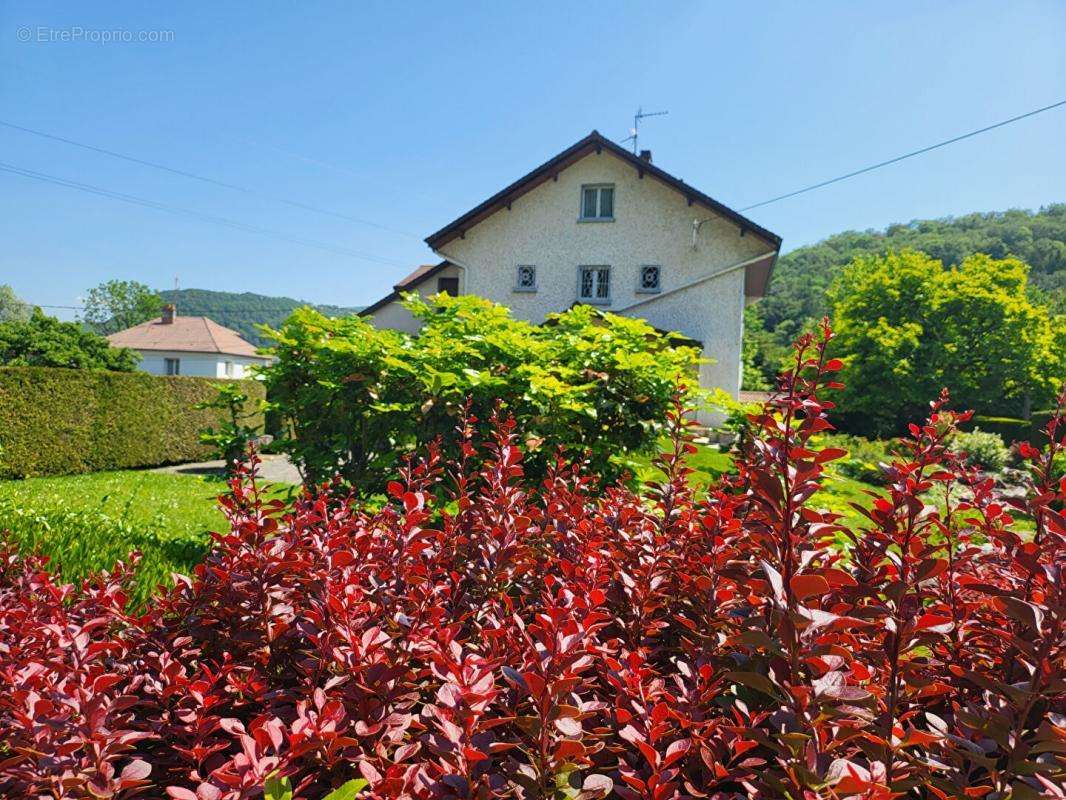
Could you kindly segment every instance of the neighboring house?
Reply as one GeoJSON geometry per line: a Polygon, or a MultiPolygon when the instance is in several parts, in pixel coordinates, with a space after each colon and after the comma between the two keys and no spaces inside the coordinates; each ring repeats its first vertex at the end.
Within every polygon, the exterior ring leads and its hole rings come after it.
{"type": "Polygon", "coordinates": [[[268,357],[258,355],[255,347],[234,331],[202,316],[177,316],[175,305],[164,305],[161,317],[115,333],[107,337],[112,346],[129,348],[138,351],[142,357],[140,369],[155,375],[177,375],[219,378],[241,378],[249,376],[249,367],[269,363],[268,357]]]}
{"type": "Polygon", "coordinates": [[[656,328],[679,332],[701,343],[711,363],[701,366],[700,385],[723,388],[736,398],[740,387],[744,306],[765,294],[782,239],[652,164],[649,150],[637,156],[594,131],[580,141],[432,235],[425,241],[443,261],[418,268],[397,285],[392,293],[362,311],[381,326],[416,331],[418,326],[411,314],[399,304],[401,292],[475,294],[510,307],[516,317],[538,323],[549,313],[562,311],[576,303],[594,304],[614,313],[643,318],[656,328]]]}

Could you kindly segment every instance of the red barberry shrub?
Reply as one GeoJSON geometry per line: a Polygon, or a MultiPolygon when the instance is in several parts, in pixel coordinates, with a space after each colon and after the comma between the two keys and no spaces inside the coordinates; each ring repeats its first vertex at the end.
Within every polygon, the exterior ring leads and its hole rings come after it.
{"type": "Polygon", "coordinates": [[[673,446],[656,462],[666,479],[640,492],[599,484],[578,464],[558,463],[535,490],[524,485],[517,427],[505,418],[490,419],[495,438],[476,442],[472,419],[460,431],[459,457],[447,464],[435,447],[397,473],[381,511],[364,510],[337,482],[305,495],[290,508],[264,502],[250,474],[240,475],[223,503],[231,523],[191,578],[180,579],[144,612],[130,609],[123,590],[134,564],[74,587],[60,584],[35,560],[0,554],[0,796],[14,798],[167,797],[183,800],[295,797],[456,798],[723,798],[1066,797],[1066,599],[1064,587],[1066,480],[1055,477],[1054,459],[1066,446],[1066,422],[1051,420],[1047,449],[1022,447],[1033,477],[1027,498],[1003,502],[991,482],[957,461],[949,446],[958,416],[941,396],[909,439],[854,529],[818,506],[828,464],[845,453],[818,445],[832,404],[824,398],[840,365],[824,356],[828,326],[797,342],[794,366],[765,410],[754,416],[734,473],[699,494],[689,484],[687,423],[680,407],[670,419],[673,446]]]}

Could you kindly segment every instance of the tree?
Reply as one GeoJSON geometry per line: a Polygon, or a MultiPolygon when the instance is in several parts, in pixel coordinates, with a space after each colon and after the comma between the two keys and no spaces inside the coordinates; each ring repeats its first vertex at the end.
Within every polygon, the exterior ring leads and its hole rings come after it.
{"type": "Polygon", "coordinates": [[[935,397],[943,386],[951,391],[955,406],[975,409],[978,413],[1020,416],[1030,399],[1035,403],[1049,401],[1063,377],[1063,361],[1055,346],[1056,332],[1046,307],[1032,303],[1027,292],[1028,267],[1016,258],[996,259],[984,254],[971,255],[951,269],[924,253],[904,251],[883,256],[858,256],[828,292],[837,334],[833,353],[844,360],[844,390],[839,401],[838,413],[848,431],[891,435],[899,431],[906,420],[921,413],[929,397],[935,397]]]}
{"type": "Polygon", "coordinates": [[[760,304],[751,304],[744,309],[744,335],[742,345],[742,389],[756,391],[764,391],[772,389],[775,383],[774,378],[782,369],[791,352],[790,348],[778,346],[773,334],[765,329],[760,304]]]}
{"type": "Polygon", "coordinates": [[[84,321],[100,334],[107,334],[126,329],[159,316],[161,312],[162,301],[159,295],[145,284],[134,281],[111,280],[89,290],[85,303],[84,321]]]}
{"type": "Polygon", "coordinates": [[[0,286],[0,323],[9,322],[23,322],[29,320],[32,314],[32,307],[17,296],[11,286],[6,284],[0,286]]]}
{"type": "Polygon", "coordinates": [[[0,323],[0,366],[37,366],[126,371],[134,371],[139,363],[139,355],[130,349],[111,347],[106,338],[85,329],[78,323],[60,321],[56,318],[44,315],[38,307],[28,321],[0,323]]]}
{"type": "MultiPolygon", "coordinates": [[[[768,294],[759,304],[763,325],[745,324],[745,335],[749,349],[789,352],[794,338],[831,310],[826,290],[852,260],[861,255],[874,256],[909,249],[923,251],[951,268],[975,253],[985,253],[997,259],[1016,257],[1030,266],[1029,285],[1053,314],[1066,315],[1066,203],[1048,205],[1036,212],[1016,209],[1004,212],[976,213],[958,217],[893,224],[883,231],[847,231],[786,253],[778,260],[768,294]]],[[[763,365],[763,375],[772,383],[778,368],[778,357],[766,351],[753,360],[763,365]]]]}

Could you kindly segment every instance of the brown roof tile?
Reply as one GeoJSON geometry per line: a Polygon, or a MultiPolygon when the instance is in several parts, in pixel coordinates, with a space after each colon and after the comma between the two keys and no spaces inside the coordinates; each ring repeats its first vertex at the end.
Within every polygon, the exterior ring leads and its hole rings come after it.
{"type": "Polygon", "coordinates": [[[138,350],[153,350],[210,353],[245,356],[257,356],[256,348],[237,333],[203,316],[176,316],[172,324],[163,324],[161,319],[152,320],[110,335],[106,337],[113,346],[130,348],[138,350]]]}

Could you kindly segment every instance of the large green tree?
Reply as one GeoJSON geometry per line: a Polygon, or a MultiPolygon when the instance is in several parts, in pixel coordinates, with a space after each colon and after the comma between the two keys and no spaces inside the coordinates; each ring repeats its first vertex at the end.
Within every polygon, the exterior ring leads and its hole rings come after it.
{"type": "Polygon", "coordinates": [[[161,315],[162,300],[159,295],[147,285],[136,281],[111,280],[90,289],[85,299],[84,321],[100,334],[108,334],[128,328],[161,315]]]}
{"type": "Polygon", "coordinates": [[[135,370],[140,359],[137,353],[128,349],[111,347],[106,338],[86,329],[78,323],[64,322],[43,314],[38,307],[27,321],[0,323],[0,366],[37,366],[128,371],[135,370]]]}
{"type": "Polygon", "coordinates": [[[849,431],[892,435],[908,420],[920,417],[927,404],[945,386],[953,393],[955,405],[987,413],[1019,416],[1030,404],[1048,402],[1063,377],[1063,355],[1056,350],[1056,332],[1046,307],[1033,303],[1027,291],[1028,266],[1016,259],[995,259],[985,254],[971,255],[955,267],[945,268],[941,262],[922,252],[906,251],[880,256],[862,256],[851,263],[828,292],[836,334],[833,351],[845,362],[843,377],[846,386],[839,401],[839,413],[849,431]]]}
{"type": "Polygon", "coordinates": [[[11,285],[0,285],[0,322],[25,321],[29,319],[32,314],[32,307],[16,295],[11,285]]]}
{"type": "MultiPolygon", "coordinates": [[[[761,324],[747,324],[745,330],[746,346],[754,353],[750,363],[759,363],[763,376],[771,381],[780,367],[779,356],[800,333],[830,311],[827,289],[853,259],[862,255],[882,255],[907,249],[922,251],[950,266],[956,266],[971,255],[981,252],[1000,259],[1014,256],[1030,266],[1029,290],[1056,315],[1066,315],[1066,202],[1047,206],[1037,211],[1013,210],[894,224],[884,230],[846,231],[819,242],[794,249],[782,256],[775,268],[768,296],[758,304],[761,324]]],[[[753,369],[746,379],[752,386],[760,380],[753,369]]]]}

